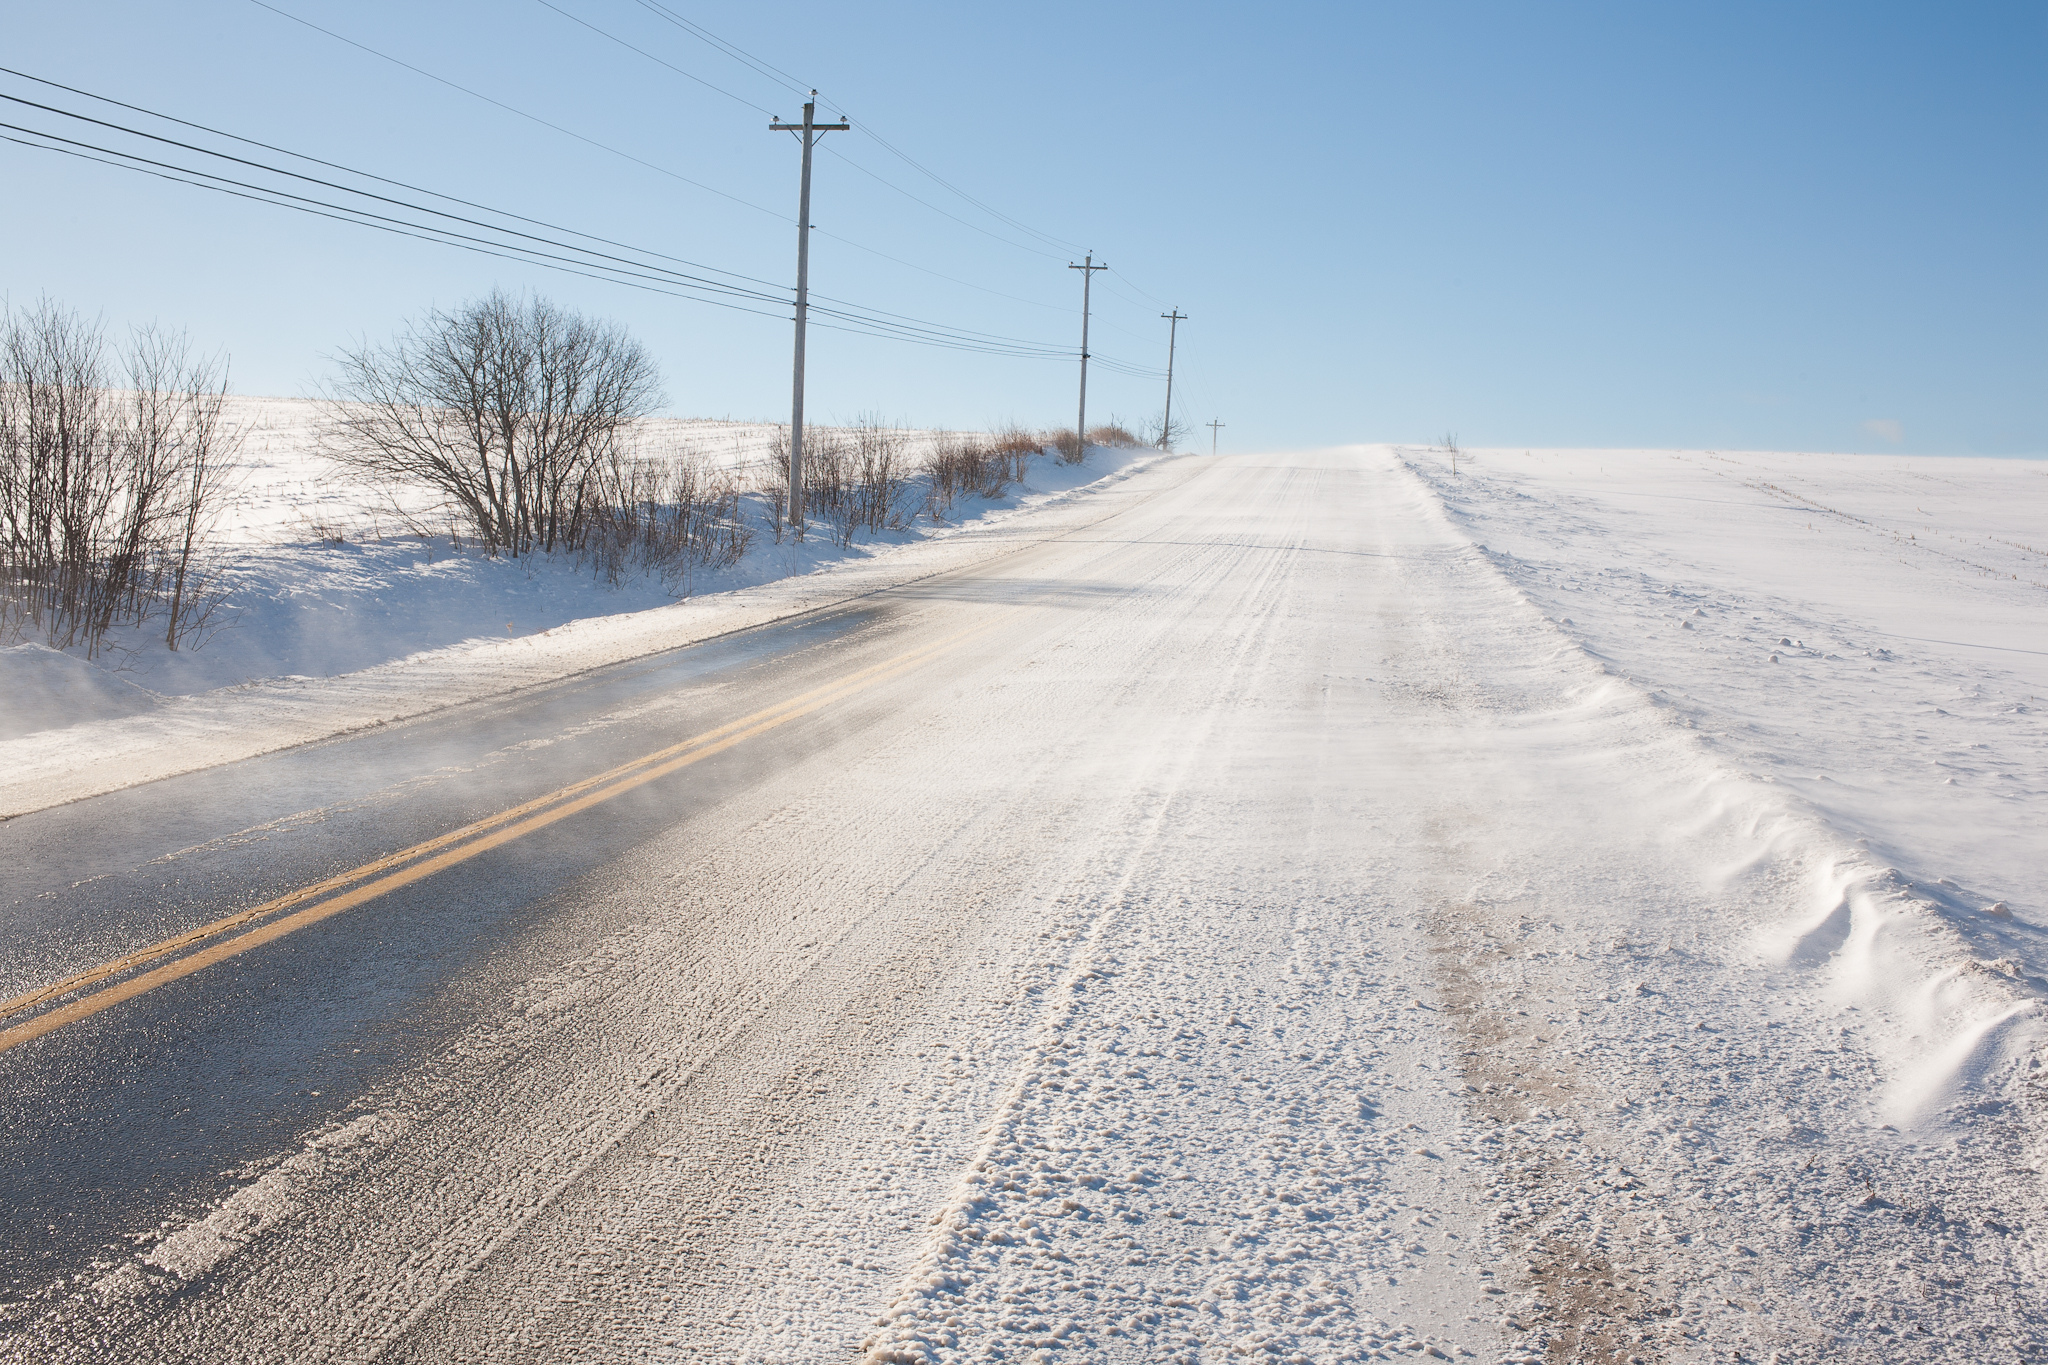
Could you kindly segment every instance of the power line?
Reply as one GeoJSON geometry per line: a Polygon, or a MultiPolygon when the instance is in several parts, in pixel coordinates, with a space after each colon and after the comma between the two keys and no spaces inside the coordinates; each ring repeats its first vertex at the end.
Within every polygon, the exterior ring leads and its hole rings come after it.
{"type": "MultiPolygon", "coordinates": [[[[624,243],[594,234],[499,209],[468,200],[245,137],[9,68],[0,67],[2,73],[236,142],[453,203],[590,240],[779,289],[777,283],[624,243]]],[[[0,95],[11,100],[17,97],[0,95]]]]}
{"type": "Polygon", "coordinates": [[[856,128],[909,165],[962,199],[994,217],[1050,245],[1066,250],[1071,244],[1039,231],[972,196],[910,157],[880,135],[864,125],[856,123],[856,128]]]}
{"type": "MultiPolygon", "coordinates": [[[[290,201],[353,216],[349,220],[368,225],[391,225],[413,230],[406,235],[437,234],[432,240],[445,240],[446,244],[468,243],[485,245],[501,251],[520,252],[542,260],[567,261],[576,266],[644,280],[657,280],[684,288],[779,304],[781,300],[770,294],[712,282],[698,282],[677,272],[664,271],[654,274],[636,272],[621,265],[607,265],[603,261],[621,259],[606,257],[590,262],[557,256],[515,243],[496,242],[428,224],[421,224],[374,213],[354,206],[336,204],[267,186],[253,184],[193,168],[155,160],[132,153],[64,137],[41,130],[0,121],[0,128],[33,136],[63,147],[45,147],[46,151],[68,147],[97,152],[156,171],[172,172],[269,197],[269,202],[290,201]]],[[[510,234],[543,242],[547,240],[523,233],[510,234]]],[[[572,251],[582,249],[551,242],[572,251]]],[[[488,230],[506,231],[485,226],[488,230]]],[[[365,196],[382,200],[382,196],[365,196]]]]}
{"type": "Polygon", "coordinates": [[[1125,272],[1118,272],[1118,277],[1153,303],[1170,308],[1174,306],[1167,303],[1162,299],[1145,290],[1125,272]]]}
{"type": "Polygon", "coordinates": [[[1059,259],[1057,254],[1019,243],[955,215],[904,189],[840,153],[832,152],[837,158],[899,194],[952,221],[1019,250],[1050,259],[1059,259]]]}
{"type": "Polygon", "coordinates": [[[673,11],[666,6],[649,0],[637,0],[644,8],[684,30],[772,81],[783,85],[793,93],[801,95],[809,88],[795,77],[750,54],[673,11]]]}
{"type": "MultiPolygon", "coordinates": [[[[1068,254],[1075,244],[1040,231],[976,198],[914,159],[860,120],[852,120],[855,131],[869,138],[906,164],[971,205],[994,218],[1068,254]]],[[[636,0],[646,9],[769,79],[800,94],[807,88],[802,82],[654,0],[636,0]]],[[[843,118],[851,118],[846,109],[834,101],[843,118]]]]}
{"type": "Polygon", "coordinates": [[[896,264],[958,285],[1031,306],[1064,312],[1061,306],[1026,298],[965,280],[871,248],[814,225],[813,232],[896,264]]]}
{"type": "MultiPolygon", "coordinates": [[[[184,178],[207,173],[149,164],[143,158],[73,141],[71,146],[53,146],[0,132],[0,140],[27,148],[59,154],[191,187],[407,238],[665,296],[780,320],[786,315],[719,299],[697,295],[537,257],[516,247],[498,249],[437,234],[442,230],[423,225],[402,226],[393,221],[378,221],[341,206],[320,206],[316,200],[273,197],[279,191],[239,189],[219,176],[209,178],[220,183],[184,178]],[[127,161],[107,158],[128,157],[127,161]]],[[[1069,352],[1034,353],[946,342],[834,322],[820,322],[813,325],[837,332],[1009,358],[1066,360],[1069,352]]],[[[35,130],[24,130],[32,137],[69,142],[35,130]]],[[[24,131],[13,125],[0,124],[0,128],[24,131]]]]}
{"type": "MultiPolygon", "coordinates": [[[[481,238],[447,227],[392,218],[352,204],[339,204],[142,156],[135,153],[62,137],[44,130],[6,123],[0,127],[163,171],[169,171],[268,197],[267,202],[288,201],[351,216],[345,220],[365,225],[408,229],[400,235],[436,234],[427,240],[494,248],[490,255],[511,251],[530,263],[572,265],[589,278],[614,278],[616,282],[651,281],[692,291],[677,298],[716,294],[786,307],[779,286],[772,293],[709,279],[496,224],[290,170],[0,92],[0,99],[231,163],[401,209],[521,240],[509,242],[481,238]],[[541,247],[574,253],[573,257],[557,256],[541,247]]],[[[838,330],[856,330],[866,334],[1027,358],[1065,358],[1072,353],[1063,347],[963,329],[848,303],[844,307],[819,310],[838,320],[838,330]]],[[[553,226],[479,205],[480,210],[542,226],[553,226]]],[[[392,185],[401,183],[344,167],[345,171],[392,185]]],[[[662,255],[620,243],[623,249],[658,258],[662,255]]],[[[155,111],[123,103],[123,107],[154,116],[155,111]]],[[[467,204],[425,189],[418,192],[467,204]]],[[[282,155],[299,156],[285,149],[276,148],[282,155]]],[[[753,278],[720,271],[737,279],[753,278]]],[[[255,146],[253,139],[235,139],[255,146]]],[[[573,229],[556,229],[578,235],[573,229]]]]}
{"type": "MultiPolygon", "coordinates": [[[[545,0],[535,0],[540,4],[615,44],[673,72],[759,112],[779,117],[766,108],[711,83],[620,37],[545,0]]],[[[826,151],[865,175],[915,203],[956,223],[1014,248],[1056,260],[1056,254],[1015,241],[949,212],[898,185],[827,145],[826,151]]],[[[697,25],[686,25],[688,31],[697,32],[697,25]]]]}
{"type": "MultiPolygon", "coordinates": [[[[259,190],[252,192],[230,187],[231,181],[218,184],[183,177],[204,174],[176,168],[157,169],[151,164],[129,164],[143,159],[130,156],[128,161],[107,159],[130,155],[74,141],[70,146],[54,146],[0,133],[0,139],[25,147],[60,154],[189,186],[350,224],[524,264],[532,264],[570,274],[778,319],[781,315],[709,298],[703,298],[515,254],[518,249],[496,250],[431,234],[435,229],[412,230],[350,215],[353,211],[344,208],[328,211],[308,200],[299,204],[268,196],[274,192],[259,190]],[[91,156],[90,151],[105,152],[105,156],[91,156]]],[[[0,123],[0,128],[29,132],[30,136],[62,141],[44,133],[0,123]]]]}
{"type": "MultiPolygon", "coordinates": [[[[605,260],[619,262],[631,266],[637,266],[643,263],[629,261],[625,258],[553,241],[537,235],[484,222],[461,215],[412,203],[389,196],[355,188],[317,177],[311,176],[189,143],[121,125],[51,105],[0,92],[0,100],[4,100],[112,130],[230,162],[239,165],[261,170],[348,194],[352,194],[378,202],[429,214],[483,229],[577,251],[605,260]]],[[[659,255],[639,248],[629,247],[625,249],[639,252],[644,255],[659,255]]],[[[508,217],[517,217],[494,209],[485,209],[485,211],[508,217]]],[[[726,288],[714,281],[700,281],[705,285],[720,288],[726,288]]],[[[675,275],[680,279],[696,279],[676,272],[663,272],[675,275]]],[[[38,131],[23,128],[19,131],[38,131]]],[[[743,292],[759,294],[752,290],[743,292]]],[[[117,151],[116,155],[126,155],[117,151]]],[[[199,174],[207,174],[203,172],[192,172],[199,174]]],[[[382,181],[382,177],[373,177],[382,181]]]]}
{"type": "MultiPolygon", "coordinates": [[[[12,124],[0,125],[46,142],[8,141],[310,214],[577,275],[774,317],[730,300],[786,306],[786,289],[769,281],[522,215],[301,153],[3,67],[0,72],[250,147],[493,216],[634,254],[621,256],[272,165],[10,95],[1,98],[49,113],[359,198],[518,240],[502,241],[372,212],[354,204],[337,204],[12,124]],[[714,281],[656,264],[663,260],[726,278],[714,281]],[[775,291],[768,293],[724,281],[743,281],[775,291]]],[[[937,323],[822,295],[821,328],[1017,358],[1070,358],[1067,348],[937,323]]],[[[260,8],[424,78],[650,170],[784,221],[786,216],[565,127],[307,20],[263,0],[250,0],[260,8]]],[[[779,85],[792,86],[794,78],[651,0],[638,0],[644,7],[779,85]]],[[[764,108],[594,25],[547,0],[538,0],[545,8],[669,70],[754,110],[764,108]]],[[[1059,242],[967,194],[864,126],[861,130],[901,160],[978,209],[1042,241],[1059,242]]],[[[832,239],[908,269],[1034,307],[1057,307],[950,276],[831,232],[832,239]]],[[[1020,250],[1047,255],[938,207],[844,155],[855,169],[941,216],[1020,250]]],[[[1102,355],[1097,362],[1116,374],[1156,379],[1160,372],[1102,355]]]]}
{"type": "Polygon", "coordinates": [[[658,173],[764,214],[788,221],[785,215],[664,167],[513,106],[325,28],[261,0],[249,0],[252,4],[361,51],[488,104],[658,173]]]}
{"type": "Polygon", "coordinates": [[[1092,364],[1123,376],[1137,379],[1157,381],[1164,378],[1164,372],[1133,365],[1126,362],[1112,360],[1099,351],[1090,351],[1090,360],[1092,364]]]}
{"type": "MultiPolygon", "coordinates": [[[[190,151],[376,201],[444,218],[467,225],[585,254],[601,262],[611,262],[631,267],[654,269],[688,286],[724,290],[730,288],[716,281],[707,281],[624,258],[527,233],[360,189],[170,138],[1,92],[1,99],[190,151]]],[[[649,257],[669,260],[764,285],[779,292],[782,287],[768,281],[688,261],[661,253],[562,227],[394,180],[332,162],[305,156],[290,150],[159,113],[141,106],[119,101],[1,67],[2,72],[75,93],[152,117],[208,132],[234,141],[339,170],[384,184],[407,189],[490,213],[611,245],[649,257]]],[[[843,308],[829,311],[846,320],[937,336],[964,338],[974,342],[1021,347],[1049,355],[1068,355],[1064,348],[937,323],[840,299],[833,299],[843,308]]],[[[774,297],[754,290],[736,291],[764,299],[774,297]]],[[[270,188],[244,185],[244,189],[261,189],[267,193],[284,193],[270,188]]],[[[204,172],[178,167],[187,173],[215,178],[204,172]]],[[[117,156],[133,156],[113,149],[100,149],[117,156]]],[[[44,136],[55,137],[32,129],[17,129],[44,136]]],[[[361,213],[358,209],[350,208],[344,211],[361,213]]],[[[615,268],[602,264],[599,268],[615,268]]]]}
{"type": "Polygon", "coordinates": [[[547,0],[535,0],[542,6],[606,39],[728,98],[775,118],[773,112],[657,56],[563,9],[547,0]]]}
{"type": "MultiPolygon", "coordinates": [[[[263,0],[250,0],[261,8],[337,41],[434,82],[642,167],[785,222],[794,221],[782,213],[712,186],[561,125],[557,124],[375,48],[293,14],[263,0]]],[[[1064,311],[1057,305],[1021,298],[940,273],[824,228],[815,228],[818,233],[880,259],[948,281],[1038,307],[1064,311]]],[[[671,13],[662,13],[664,17],[716,46],[724,41],[671,13]]],[[[762,108],[722,90],[720,92],[751,108],[762,108]]],[[[579,19],[587,27],[596,28],[579,19]]],[[[792,84],[792,88],[803,89],[792,84]]]]}

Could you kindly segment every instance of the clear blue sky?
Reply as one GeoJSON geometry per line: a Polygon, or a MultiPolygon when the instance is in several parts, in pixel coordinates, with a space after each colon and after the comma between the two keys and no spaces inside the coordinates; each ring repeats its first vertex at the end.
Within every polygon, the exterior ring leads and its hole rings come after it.
{"type": "MultiPolygon", "coordinates": [[[[2048,5],[2026,4],[740,4],[672,2],[679,13],[789,74],[944,178],[1061,246],[992,218],[860,135],[833,134],[815,185],[814,289],[871,306],[1009,337],[1076,345],[1079,281],[1066,263],[1091,248],[1115,268],[1098,280],[1096,350],[1143,367],[1163,364],[1168,305],[1183,310],[1179,406],[1241,448],[1460,434],[1468,445],[1670,445],[2009,454],[2048,452],[2048,5]]],[[[275,1],[277,7],[766,210],[748,208],[435,84],[245,1],[9,3],[0,64],[432,188],[787,285],[792,279],[797,150],[752,104],[792,118],[801,98],[631,0],[275,1]],[[578,26],[565,10],[742,99],[728,98],[578,26]]],[[[372,233],[0,143],[0,288],[18,304],[46,294],[116,324],[161,320],[231,354],[240,392],[309,393],[335,347],[502,283],[622,320],[659,356],[676,413],[786,417],[789,325],[372,233]]],[[[814,333],[810,411],[828,419],[868,411],[919,423],[1072,422],[1074,367],[814,333]]],[[[1156,414],[1158,383],[1097,370],[1090,416],[1156,414]]]]}

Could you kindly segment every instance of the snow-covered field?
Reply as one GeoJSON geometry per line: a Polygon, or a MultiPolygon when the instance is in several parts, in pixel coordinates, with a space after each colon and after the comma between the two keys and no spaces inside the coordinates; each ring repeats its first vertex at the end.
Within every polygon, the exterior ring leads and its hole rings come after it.
{"type": "MultiPolygon", "coordinates": [[[[2043,1349],[2048,1092],[2041,1005],[2048,973],[2048,462],[1699,451],[1467,451],[1402,450],[1397,455],[1498,571],[1619,694],[1687,735],[1663,757],[1691,797],[1669,813],[1673,839],[1692,842],[1718,821],[1736,821],[1754,836],[1753,860],[1717,871],[1731,895],[1760,875],[1785,879],[1781,921],[1672,923],[1649,905],[1608,944],[1607,975],[1634,959],[1699,960],[1674,975],[1694,997],[1660,1015],[1691,1018],[1690,1035],[1652,1026],[1615,1097],[1607,1149],[1617,1162],[1573,1216],[1622,1227],[1641,1173],[1679,1158],[1699,1203],[1735,1196],[1739,1216],[1688,1227],[1676,1210],[1659,1214],[1656,1236],[1726,1262],[1734,1308],[1790,1320],[1845,1297],[1852,1311],[1813,1313],[1819,1343],[1830,1319],[1858,1324],[1863,1352],[1897,1332],[1894,1359],[2035,1359],[2043,1349]],[[1786,1031],[1816,1024],[1838,1043],[1803,1052],[1786,1031]]],[[[1556,1000],[1582,994],[1563,969],[1556,1000]]],[[[1544,1222],[1524,1204],[1508,1221],[1544,1222]]]]}
{"type": "MultiPolygon", "coordinates": [[[[228,594],[216,628],[198,649],[166,651],[153,631],[121,627],[95,662],[34,643],[0,647],[0,815],[447,706],[752,625],[915,577],[979,552],[966,544],[940,559],[905,559],[894,551],[975,530],[1143,464],[1157,452],[1094,448],[1080,466],[1043,457],[999,499],[961,498],[941,525],[921,516],[905,530],[860,535],[846,548],[821,535],[777,542],[765,529],[766,508],[750,498],[747,513],[765,527],[742,562],[675,582],[650,573],[610,586],[571,557],[492,558],[443,533],[423,534],[407,526],[446,524],[425,490],[373,488],[318,454],[319,408],[313,400],[236,397],[227,416],[245,434],[232,496],[217,527],[228,594]]],[[[769,457],[781,429],[772,424],[714,419],[662,419],[649,423],[650,448],[694,454],[708,468],[750,478],[769,457]]],[[[903,428],[905,454],[914,464],[943,433],[903,428]]]]}
{"type": "MultiPolygon", "coordinates": [[[[229,596],[217,628],[199,649],[166,652],[151,629],[120,628],[111,634],[109,652],[92,667],[29,647],[0,653],[0,739],[49,726],[144,712],[170,698],[279,678],[330,677],[465,643],[534,636],[578,619],[639,611],[690,595],[751,586],[918,538],[927,530],[868,538],[848,552],[815,535],[807,544],[759,545],[740,565],[671,582],[649,574],[615,587],[598,581],[587,567],[560,559],[495,560],[464,546],[427,489],[374,486],[319,454],[320,405],[313,400],[235,396],[228,401],[226,419],[244,438],[215,534],[229,596]]],[[[647,447],[672,455],[689,454],[708,470],[728,472],[752,484],[784,429],[772,424],[711,419],[655,419],[644,425],[647,447]]],[[[903,430],[906,454],[915,462],[943,432],[903,430]]],[[[973,519],[991,509],[973,501],[955,506],[955,517],[973,519]]],[[[1066,486],[1074,481],[1042,474],[1039,484],[1066,486]]]]}
{"type": "Polygon", "coordinates": [[[1702,747],[1733,770],[1786,789],[1797,805],[1971,914],[1999,901],[2033,924],[2048,924],[2048,839],[2013,838],[2048,788],[2048,461],[1669,451],[1486,452],[1463,456],[1455,478],[1441,453],[1406,452],[1406,459],[1503,571],[1574,640],[1702,736],[1702,747]]]}

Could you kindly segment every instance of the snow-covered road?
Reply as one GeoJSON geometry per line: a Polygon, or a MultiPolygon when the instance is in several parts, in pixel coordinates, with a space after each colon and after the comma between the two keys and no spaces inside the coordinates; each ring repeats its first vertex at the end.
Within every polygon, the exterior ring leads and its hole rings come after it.
{"type": "MultiPolygon", "coordinates": [[[[130,1243],[57,1265],[14,1217],[0,1357],[21,1359],[880,1361],[2027,1360],[2046,1354],[2038,962],[1987,968],[1934,904],[1861,862],[1850,838],[1729,765],[1686,720],[1558,628],[1393,451],[1166,461],[1118,485],[1119,513],[1005,557],[879,595],[844,630],[770,626],[740,652],[623,696],[599,679],[520,720],[437,718],[433,751],[571,755],[533,781],[568,780],[586,745],[644,749],[944,640],[947,651],[610,806],[422,884],[405,923],[458,916],[479,946],[410,994],[377,995],[387,960],[414,952],[402,926],[363,930],[356,910],[185,979],[177,1001],[136,1000],[0,1055],[10,1180],[28,1180],[22,1124],[79,1122],[122,1105],[121,1078],[168,1068],[214,1086],[274,1028],[338,1054],[376,1046],[388,1060],[292,1110],[318,1121],[258,1150],[222,1151],[214,1185],[129,1174],[115,1205],[130,1243]],[[1869,963],[1888,991],[1844,993],[1841,958],[1869,963]],[[257,1003],[179,1020],[229,983],[257,1003]]],[[[447,828],[480,812],[441,808],[453,762],[408,776],[362,759],[358,791],[260,836],[290,849],[374,806],[447,828]]],[[[9,822],[19,840],[91,802],[9,822]]],[[[285,793],[290,756],[245,764],[285,793]]],[[[115,1177],[73,1163],[59,1181],[104,1189],[115,1177]]],[[[240,825],[204,847],[247,850],[240,825]]]]}

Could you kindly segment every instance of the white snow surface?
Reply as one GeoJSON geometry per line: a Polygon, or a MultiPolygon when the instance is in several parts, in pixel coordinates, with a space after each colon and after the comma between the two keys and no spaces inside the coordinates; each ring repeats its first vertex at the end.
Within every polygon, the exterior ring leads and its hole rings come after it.
{"type": "MultiPolygon", "coordinates": [[[[367,1356],[432,1312],[470,1359],[526,1359],[548,1323],[620,1358],[780,1362],[1377,1360],[2026,1361],[2048,1356],[2044,898],[2047,465],[1702,452],[1472,452],[1453,473],[1442,452],[1374,447],[1150,466],[1113,537],[1039,541],[1019,579],[1089,584],[1088,604],[1021,608],[1017,638],[904,701],[899,731],[769,777],[686,843],[636,856],[678,886],[671,905],[620,890],[618,928],[414,1077],[359,1101],[366,1118],[313,1136],[248,1195],[170,1232],[101,1287],[128,1303],[248,1261],[241,1248],[298,1236],[321,1256],[278,1256],[261,1331],[367,1356]],[[710,910],[773,861],[795,819],[815,860],[772,917],[725,926],[710,910]],[[731,1199],[748,1209],[711,1261],[674,1262],[670,1246],[731,1199]],[[692,1183],[718,1143],[751,1150],[763,1173],[739,1194],[692,1183]],[[742,1004],[773,1038],[713,1062],[713,1040],[745,1037],[742,1004]],[[809,1104],[834,1117],[798,1142],[777,1125],[809,1104]],[[909,959],[934,962],[932,990],[891,992],[909,959]],[[453,1166],[456,1126],[497,1164],[453,1166]],[[879,1053],[832,1037],[889,1036],[879,1053]]],[[[1085,496],[1017,518],[1057,525],[1085,496]]]]}
{"type": "MultiPolygon", "coordinates": [[[[959,499],[941,525],[919,516],[904,530],[868,534],[841,548],[819,529],[801,543],[761,534],[740,564],[675,582],[644,574],[611,586],[570,557],[491,558],[447,535],[410,532],[406,524],[446,524],[425,490],[373,488],[318,453],[319,403],[307,399],[233,398],[227,415],[244,435],[233,495],[218,526],[229,593],[215,628],[199,647],[168,651],[150,628],[119,628],[95,661],[35,644],[0,648],[0,818],[128,785],[396,720],[719,635],[886,588],[1013,548],[1000,525],[1019,510],[1065,501],[1078,489],[1145,465],[1158,452],[1094,447],[1078,466],[1043,457],[998,499],[959,499]]],[[[746,473],[766,459],[780,428],[760,422],[664,419],[650,423],[652,448],[694,451],[708,467],[746,473]]],[[[907,453],[913,460],[941,433],[904,428],[907,453]]]]}
{"type": "Polygon", "coordinates": [[[1462,454],[1455,474],[1443,452],[1402,451],[1403,461],[1512,584],[1594,663],[1694,735],[1703,772],[1738,782],[1773,836],[1810,848],[1825,869],[1813,920],[1787,925],[1758,947],[1778,960],[1828,958],[1841,1000],[1885,1000],[1909,1021],[1892,1045],[1927,1062],[1900,1075],[1883,1094],[1884,1116],[1904,1123],[1948,1098],[1951,1083],[2011,1048],[2009,1023],[2028,1032],[2048,964],[2048,837],[2042,837],[2048,772],[2048,461],[1695,451],[1496,451],[1462,454]],[[1956,1038],[1926,1028],[1968,976],[1988,972],[2015,984],[2013,1005],[1956,1038]],[[1933,960],[1907,947],[1922,942],[1947,945],[1933,960]]]}

